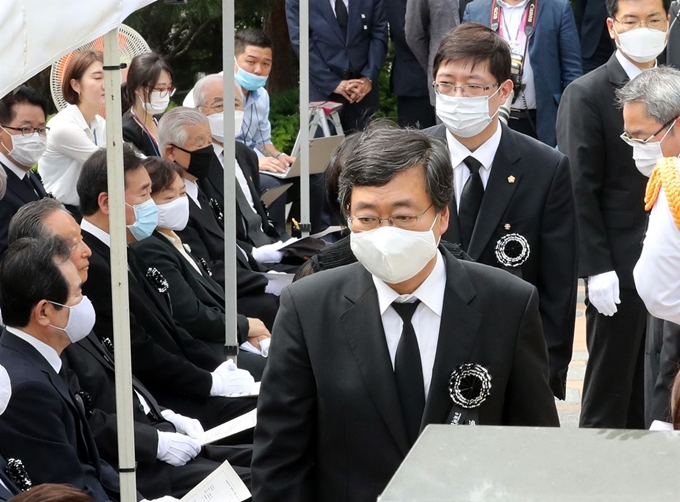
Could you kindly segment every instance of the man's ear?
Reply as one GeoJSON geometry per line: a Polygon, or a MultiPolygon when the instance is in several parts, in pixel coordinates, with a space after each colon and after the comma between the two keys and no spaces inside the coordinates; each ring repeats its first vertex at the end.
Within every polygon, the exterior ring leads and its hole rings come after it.
{"type": "Polygon", "coordinates": [[[163,153],[163,158],[172,162],[175,161],[174,152],[174,147],[169,144],[165,146],[163,153]]]}
{"type": "Polygon", "coordinates": [[[98,199],[98,204],[100,211],[104,214],[108,216],[110,213],[109,206],[108,193],[104,192],[103,192],[99,194],[98,199]]]}
{"type": "MultiPolygon", "coordinates": [[[[612,18],[608,17],[606,20],[606,24],[608,29],[609,35],[612,40],[615,40],[616,34],[614,30],[614,22],[612,18]]],[[[670,14],[669,17],[670,19],[670,14]]]]}
{"type": "Polygon", "coordinates": [[[440,214],[440,219],[439,223],[440,235],[442,235],[445,233],[449,226],[449,220],[450,214],[449,207],[446,207],[440,214]]]}
{"type": "Polygon", "coordinates": [[[513,91],[514,85],[513,81],[510,79],[505,80],[500,86],[499,94],[501,98],[502,102],[501,104],[505,103],[513,91]]]}
{"type": "Polygon", "coordinates": [[[35,321],[41,326],[45,327],[51,324],[46,311],[51,305],[51,304],[45,300],[42,300],[36,304],[31,312],[31,318],[35,321]]]}

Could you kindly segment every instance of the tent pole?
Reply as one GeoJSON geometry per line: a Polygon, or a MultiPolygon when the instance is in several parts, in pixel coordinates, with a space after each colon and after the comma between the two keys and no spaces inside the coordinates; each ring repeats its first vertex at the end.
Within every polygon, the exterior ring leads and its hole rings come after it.
{"type": "Polygon", "coordinates": [[[127,241],[125,217],[124,182],[122,146],[121,80],[118,35],[118,27],[104,35],[104,59],[106,96],[108,196],[110,212],[109,219],[111,243],[111,270],[113,325],[116,362],[115,381],[121,502],[133,502],[137,501],[136,492],[134,437],[133,422],[132,389],[127,254],[127,241]]]}
{"type": "Polygon", "coordinates": [[[311,229],[310,216],[310,186],[309,163],[309,41],[309,0],[300,0],[299,41],[299,62],[300,66],[299,75],[300,88],[299,93],[300,115],[300,147],[299,151],[300,161],[300,184],[302,232],[303,237],[308,236],[311,229]]]}

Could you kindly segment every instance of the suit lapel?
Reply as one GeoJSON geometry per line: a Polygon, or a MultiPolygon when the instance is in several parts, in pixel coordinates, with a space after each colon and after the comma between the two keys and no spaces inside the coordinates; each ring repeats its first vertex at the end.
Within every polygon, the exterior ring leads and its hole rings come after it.
{"type": "Polygon", "coordinates": [[[523,173],[515,164],[521,157],[516,145],[512,131],[502,124],[503,129],[500,143],[494,158],[493,164],[473,233],[471,237],[468,253],[475,261],[479,258],[486,247],[517,187],[521,181],[523,173]]]}
{"type": "MultiPolygon", "coordinates": [[[[328,0],[313,0],[313,4],[316,4],[321,13],[332,30],[344,44],[345,42],[345,37],[343,34],[333,10],[328,0]]],[[[350,1],[350,5],[354,2],[350,1]]],[[[348,32],[350,28],[348,25],[348,32]]]]}
{"type": "Polygon", "coordinates": [[[379,309],[377,294],[370,275],[363,267],[359,268],[359,278],[353,291],[345,297],[350,303],[350,307],[339,317],[351,350],[366,386],[380,413],[392,434],[398,446],[406,456],[409,449],[409,443],[394,377],[394,372],[388,350],[379,309]]]}
{"type": "Polygon", "coordinates": [[[475,344],[482,315],[468,305],[477,294],[463,266],[450,253],[440,246],[440,250],[446,261],[447,279],[440,328],[435,359],[430,387],[421,425],[421,429],[431,423],[443,423],[447,416],[452,404],[448,389],[451,372],[463,363],[470,362],[470,356],[475,344]]]}
{"type": "Polygon", "coordinates": [[[620,88],[624,86],[629,80],[628,76],[616,57],[616,50],[612,55],[609,60],[606,64],[607,71],[610,82],[615,88],[620,88]]]}
{"type": "Polygon", "coordinates": [[[7,189],[19,197],[23,202],[28,203],[39,199],[35,192],[29,189],[29,187],[11,170],[2,164],[3,167],[7,175],[7,189]]]}

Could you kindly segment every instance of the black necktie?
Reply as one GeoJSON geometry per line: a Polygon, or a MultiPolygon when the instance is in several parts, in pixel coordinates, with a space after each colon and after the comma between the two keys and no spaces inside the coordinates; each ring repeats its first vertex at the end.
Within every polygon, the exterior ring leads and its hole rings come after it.
{"type": "Polygon", "coordinates": [[[347,8],[343,0],[335,0],[335,11],[337,20],[344,35],[346,36],[347,32],[348,18],[348,13],[347,8]]]}
{"type": "Polygon", "coordinates": [[[392,303],[392,306],[403,321],[403,326],[395,357],[395,377],[403,414],[409,438],[410,444],[414,444],[418,436],[425,404],[424,383],[423,379],[421,358],[415,331],[411,322],[412,317],[420,301],[409,303],[392,303]]]}
{"type": "Polygon", "coordinates": [[[27,172],[23,178],[23,182],[29,189],[32,193],[36,195],[36,197],[40,198],[40,197],[30,177],[30,173],[27,172]]]}
{"type": "Polygon", "coordinates": [[[463,161],[470,171],[470,175],[465,184],[462,191],[458,214],[461,233],[461,244],[464,251],[468,251],[471,237],[473,232],[484,193],[484,188],[479,171],[482,165],[478,160],[471,156],[467,156],[463,161]]]}

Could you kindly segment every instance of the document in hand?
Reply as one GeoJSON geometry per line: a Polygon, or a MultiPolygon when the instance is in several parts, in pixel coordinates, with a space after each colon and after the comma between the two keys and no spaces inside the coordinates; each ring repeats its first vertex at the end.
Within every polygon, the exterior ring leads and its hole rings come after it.
{"type": "Polygon", "coordinates": [[[251,495],[248,489],[230,465],[228,461],[226,461],[209,475],[199,484],[180,500],[180,502],[241,502],[249,498],[251,495]]]}
{"type": "MultiPolygon", "coordinates": [[[[345,135],[324,137],[311,139],[309,143],[309,168],[310,174],[316,174],[324,172],[336,148],[341,144],[344,139],[345,135]]],[[[299,154],[291,167],[285,173],[279,173],[267,172],[266,174],[280,178],[291,178],[300,176],[301,163],[299,154]]]]}
{"type": "Polygon", "coordinates": [[[199,443],[203,446],[233,435],[248,429],[254,428],[257,422],[256,413],[256,409],[204,432],[203,436],[199,439],[199,443]]]}

